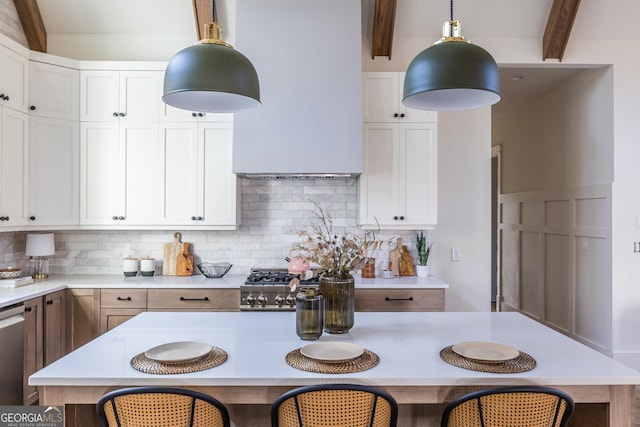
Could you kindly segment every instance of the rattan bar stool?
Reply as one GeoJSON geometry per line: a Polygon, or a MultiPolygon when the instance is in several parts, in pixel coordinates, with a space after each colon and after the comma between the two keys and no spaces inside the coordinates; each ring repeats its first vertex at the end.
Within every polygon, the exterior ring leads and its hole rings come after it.
{"type": "Polygon", "coordinates": [[[96,408],[103,427],[220,427],[229,427],[230,423],[228,411],[224,405],[214,398],[205,394],[191,390],[165,387],[135,387],[113,391],[103,396],[98,402],[96,408]]]}
{"type": "Polygon", "coordinates": [[[524,386],[520,387],[508,387],[494,388],[473,392],[462,396],[449,403],[445,408],[441,422],[441,427],[497,427],[501,426],[518,427],[566,427],[574,409],[574,401],[569,395],[559,390],[546,387],[524,386]]]}
{"type": "Polygon", "coordinates": [[[272,427],[327,427],[331,426],[358,427],[396,427],[397,421],[398,405],[394,398],[385,391],[369,386],[350,384],[320,384],[297,388],[282,395],[273,403],[271,413],[272,427]]]}

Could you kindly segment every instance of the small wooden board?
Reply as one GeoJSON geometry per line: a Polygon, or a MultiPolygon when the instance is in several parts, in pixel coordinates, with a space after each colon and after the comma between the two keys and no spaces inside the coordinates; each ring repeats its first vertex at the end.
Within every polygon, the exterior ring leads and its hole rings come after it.
{"type": "Polygon", "coordinates": [[[193,273],[193,264],[194,260],[193,256],[189,251],[189,243],[185,242],[183,245],[183,250],[178,256],[176,262],[176,274],[179,276],[191,276],[193,273]]]}
{"type": "Polygon", "coordinates": [[[164,246],[163,269],[163,275],[177,275],[176,266],[178,255],[182,252],[183,248],[183,244],[181,240],[181,232],[174,232],[174,239],[172,243],[166,243],[164,246]]]}

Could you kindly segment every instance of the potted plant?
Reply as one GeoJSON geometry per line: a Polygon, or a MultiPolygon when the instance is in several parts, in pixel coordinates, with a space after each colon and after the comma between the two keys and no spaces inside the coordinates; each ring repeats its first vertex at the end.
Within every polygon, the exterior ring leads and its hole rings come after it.
{"type": "Polygon", "coordinates": [[[420,277],[427,277],[430,273],[429,257],[431,249],[433,243],[431,242],[427,245],[426,238],[423,231],[421,231],[420,234],[416,233],[416,244],[418,255],[418,264],[416,268],[416,274],[420,277]]]}

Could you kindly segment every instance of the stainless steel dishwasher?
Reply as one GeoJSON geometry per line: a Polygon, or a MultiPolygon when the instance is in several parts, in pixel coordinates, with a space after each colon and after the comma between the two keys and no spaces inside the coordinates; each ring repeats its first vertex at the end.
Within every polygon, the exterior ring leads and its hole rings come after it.
{"type": "Polygon", "coordinates": [[[24,342],[25,326],[24,305],[22,303],[5,307],[0,309],[0,342],[3,346],[0,350],[0,385],[0,405],[22,405],[23,401],[23,377],[24,355],[24,342]]]}

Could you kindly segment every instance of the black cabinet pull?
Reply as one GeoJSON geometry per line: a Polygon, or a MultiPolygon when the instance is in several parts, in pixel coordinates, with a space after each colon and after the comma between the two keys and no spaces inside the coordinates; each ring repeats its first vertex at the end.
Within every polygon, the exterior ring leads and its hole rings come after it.
{"type": "Polygon", "coordinates": [[[119,218],[117,216],[113,216],[112,218],[113,220],[117,220],[119,218]]]}
{"type": "Polygon", "coordinates": [[[120,112],[118,115],[121,117],[125,117],[126,115],[126,113],[120,112]]]}
{"type": "Polygon", "coordinates": [[[27,312],[31,312],[32,311],[32,307],[28,306],[29,307],[25,307],[25,311],[27,312]]]}
{"type": "Polygon", "coordinates": [[[116,117],[118,117],[118,113],[117,112],[113,112],[113,116],[116,117]]]}
{"type": "Polygon", "coordinates": [[[193,216],[192,215],[191,220],[195,221],[197,219],[195,218],[197,217],[193,216]]]}
{"type": "Polygon", "coordinates": [[[398,216],[394,216],[393,218],[394,220],[398,220],[398,216]]]}
{"type": "Polygon", "coordinates": [[[31,216],[28,218],[32,221],[36,220],[36,217],[35,216],[31,216]]]}
{"type": "Polygon", "coordinates": [[[398,113],[394,113],[393,117],[396,118],[400,115],[398,113]]]}
{"type": "Polygon", "coordinates": [[[197,114],[194,112],[192,112],[192,117],[197,117],[197,114]]]}
{"type": "Polygon", "coordinates": [[[5,99],[7,101],[11,100],[10,99],[9,96],[5,96],[4,100],[5,99]]]}
{"type": "Polygon", "coordinates": [[[406,218],[404,216],[400,216],[400,220],[404,220],[406,218]]]}
{"type": "Polygon", "coordinates": [[[36,109],[36,107],[32,105],[31,107],[30,105],[30,110],[33,111],[37,110],[36,109]]]}
{"type": "Polygon", "coordinates": [[[405,114],[403,113],[399,115],[401,116],[399,117],[404,118],[405,116],[405,114]]]}
{"type": "Polygon", "coordinates": [[[205,296],[206,297],[200,298],[187,298],[182,296],[178,299],[181,301],[209,301],[209,298],[205,296]]]}
{"type": "Polygon", "coordinates": [[[125,297],[122,297],[118,296],[117,299],[119,301],[130,301],[133,299],[129,296],[125,297]]]}
{"type": "Polygon", "coordinates": [[[48,305],[53,305],[53,300],[47,300],[46,303],[48,305]]]}
{"type": "Polygon", "coordinates": [[[126,218],[123,216],[119,216],[118,218],[119,220],[123,220],[126,218]]]}
{"type": "Polygon", "coordinates": [[[204,117],[204,115],[201,111],[199,114],[198,112],[198,117],[204,117]]]}
{"type": "Polygon", "coordinates": [[[200,221],[203,220],[203,217],[200,216],[199,215],[196,219],[200,221]]]}
{"type": "Polygon", "coordinates": [[[390,301],[413,301],[413,297],[403,298],[395,298],[385,297],[385,301],[389,302],[390,301]]]}

